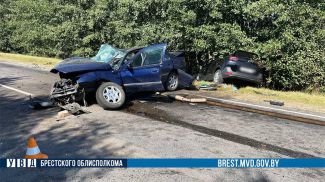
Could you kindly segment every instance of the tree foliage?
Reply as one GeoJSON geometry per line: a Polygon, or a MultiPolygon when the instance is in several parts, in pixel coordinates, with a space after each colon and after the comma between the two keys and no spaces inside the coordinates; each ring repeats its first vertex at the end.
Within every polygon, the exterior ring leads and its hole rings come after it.
{"type": "Polygon", "coordinates": [[[259,55],[258,63],[264,66],[269,71],[267,77],[270,87],[289,90],[325,89],[325,61],[324,57],[325,35],[325,2],[320,0],[189,0],[38,0],[1,0],[0,15],[1,19],[0,26],[0,51],[39,55],[54,56],[64,58],[74,55],[85,56],[93,55],[101,43],[109,43],[121,48],[125,48],[163,42],[168,43],[170,49],[196,52],[198,64],[204,64],[212,55],[219,59],[236,50],[245,50],[254,52],[259,55]]]}

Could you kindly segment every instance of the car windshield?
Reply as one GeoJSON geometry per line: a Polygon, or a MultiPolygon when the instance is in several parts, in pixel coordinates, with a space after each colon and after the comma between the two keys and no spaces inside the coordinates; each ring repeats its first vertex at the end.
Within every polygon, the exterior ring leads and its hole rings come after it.
{"type": "Polygon", "coordinates": [[[137,51],[132,51],[134,52],[129,52],[126,54],[127,55],[121,58],[115,58],[110,62],[109,63],[113,69],[117,70],[122,64],[126,63],[131,60],[131,58],[135,55],[137,51]]]}
{"type": "Polygon", "coordinates": [[[108,44],[102,44],[97,54],[93,57],[90,59],[96,62],[103,62],[111,64],[114,64],[111,62],[115,62],[115,61],[120,59],[124,57],[126,53],[123,50],[115,48],[112,46],[108,44]]]}

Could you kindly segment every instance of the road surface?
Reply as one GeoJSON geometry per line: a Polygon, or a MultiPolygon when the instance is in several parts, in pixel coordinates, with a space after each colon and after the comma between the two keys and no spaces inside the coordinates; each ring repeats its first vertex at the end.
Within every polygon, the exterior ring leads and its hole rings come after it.
{"type": "MultiPolygon", "coordinates": [[[[121,111],[104,111],[94,103],[88,108],[92,113],[75,116],[69,116],[61,120],[56,119],[57,108],[42,110],[33,110],[29,108],[29,94],[42,99],[46,99],[52,84],[58,76],[45,71],[0,62],[0,158],[24,157],[28,136],[35,136],[41,151],[51,158],[92,158],[99,157],[103,158],[116,157],[139,158],[268,158],[325,157],[325,127],[307,124],[251,113],[200,104],[194,105],[172,101],[165,97],[153,95],[149,97],[144,94],[131,99],[121,111]]],[[[37,181],[41,179],[48,181],[142,181],[146,180],[155,181],[279,181],[323,181],[325,174],[325,169],[172,169],[66,169],[0,169],[0,181],[37,181]]]]}

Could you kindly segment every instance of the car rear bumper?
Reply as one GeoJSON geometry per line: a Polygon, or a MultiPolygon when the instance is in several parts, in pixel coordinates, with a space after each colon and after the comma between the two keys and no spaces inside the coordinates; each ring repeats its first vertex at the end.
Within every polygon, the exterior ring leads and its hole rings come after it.
{"type": "Polygon", "coordinates": [[[245,73],[237,72],[229,72],[223,71],[222,74],[223,79],[233,79],[246,81],[258,84],[262,82],[263,78],[261,73],[259,73],[256,75],[249,74],[245,73]]]}

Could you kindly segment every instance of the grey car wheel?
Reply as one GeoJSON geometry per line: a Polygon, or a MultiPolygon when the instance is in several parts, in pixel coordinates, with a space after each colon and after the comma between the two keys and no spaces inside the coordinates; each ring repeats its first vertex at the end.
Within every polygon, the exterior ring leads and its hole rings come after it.
{"type": "Polygon", "coordinates": [[[96,93],[96,99],[98,104],[105,109],[117,109],[121,107],[124,104],[125,100],[125,93],[122,87],[117,84],[110,82],[106,82],[101,84],[96,93]]]}
{"type": "Polygon", "coordinates": [[[214,77],[213,79],[214,83],[218,84],[222,84],[223,82],[222,74],[220,69],[219,69],[215,72],[214,77]]]}
{"type": "Polygon", "coordinates": [[[166,85],[166,89],[169,91],[175,91],[178,87],[179,82],[178,78],[178,74],[174,72],[171,72],[168,77],[167,80],[166,85]]]}

